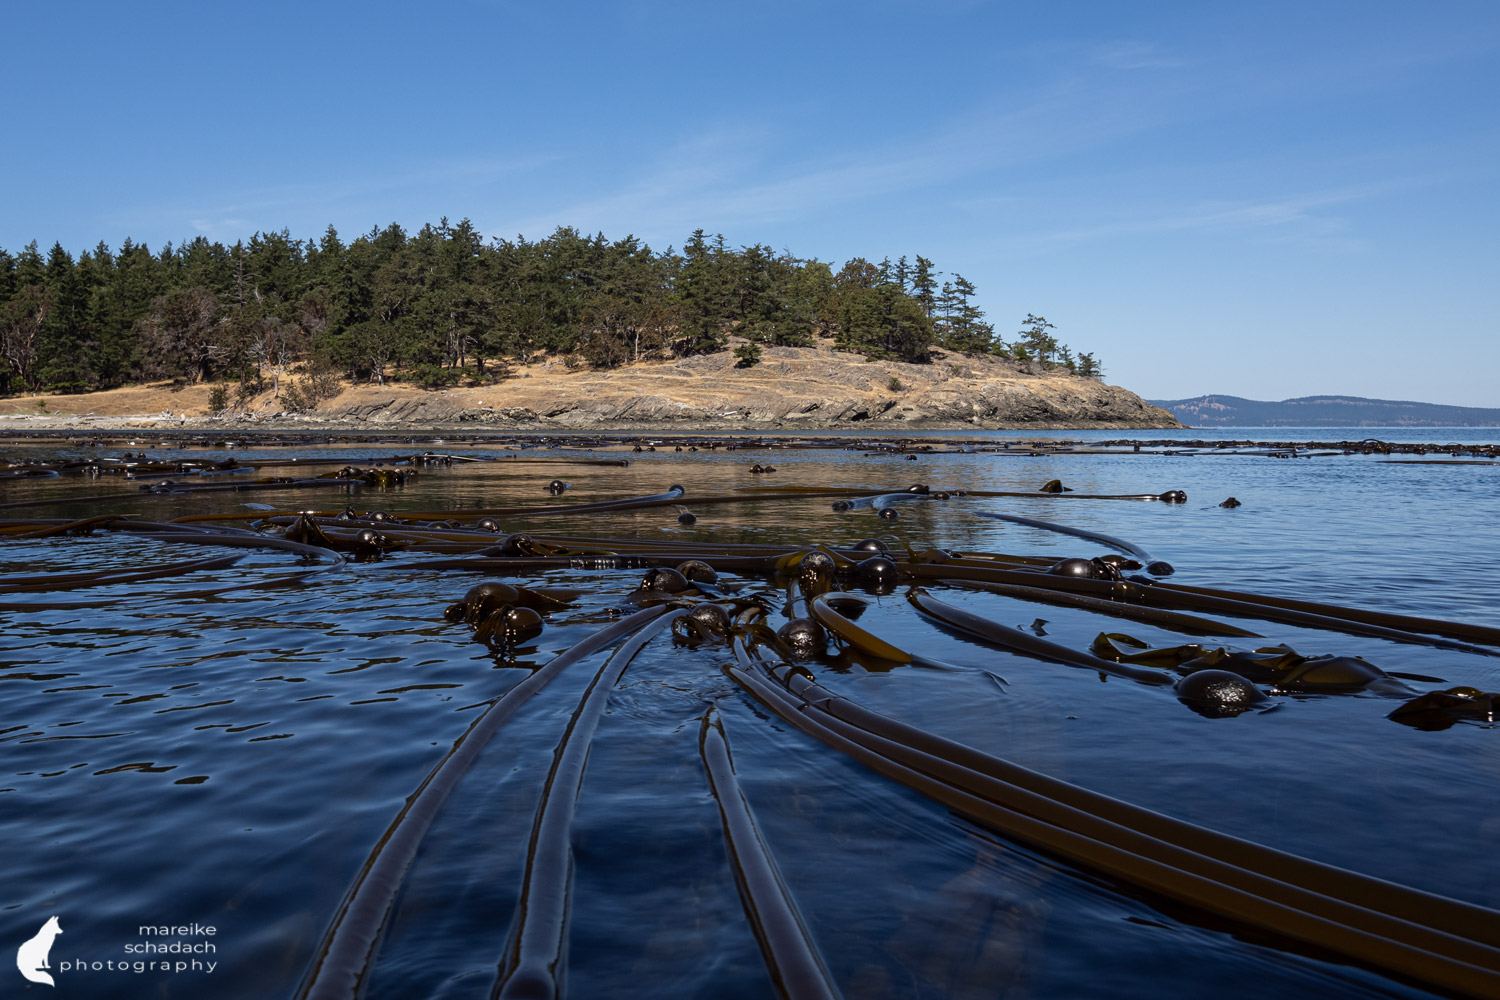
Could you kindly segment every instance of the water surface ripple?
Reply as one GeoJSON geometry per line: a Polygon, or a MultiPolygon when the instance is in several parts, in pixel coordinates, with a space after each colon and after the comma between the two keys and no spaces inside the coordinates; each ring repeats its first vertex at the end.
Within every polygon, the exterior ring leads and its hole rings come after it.
{"type": "MultiPolygon", "coordinates": [[[[64,927],[51,960],[118,958],[141,924],[214,924],[219,968],[211,974],[64,972],[71,996],[293,997],[360,867],[414,791],[482,710],[544,663],[630,608],[640,569],[550,568],[510,582],[578,588],[584,595],[508,656],[493,652],[442,613],[483,575],[418,567],[432,555],[407,551],[330,565],[294,586],[251,586],[317,567],[286,551],[241,549],[233,567],[63,590],[0,594],[0,827],[12,858],[0,894],[0,940],[18,945],[55,913],[64,927]]],[[[725,676],[726,646],[676,644],[656,638],[624,672],[594,735],[572,826],[573,869],[563,983],[572,996],[764,998],[775,990],[745,914],[698,749],[699,719],[717,705],[746,799],[833,979],[848,997],[1410,996],[1418,987],[1152,896],[1013,841],[875,774],[783,722],[725,676]]],[[[628,456],[631,466],[461,464],[426,470],[403,487],[134,496],[47,509],[53,499],[129,491],[130,484],[68,478],[7,481],[0,501],[38,503],[7,517],[122,514],[153,522],[263,503],[282,509],[424,510],[579,504],[652,494],[682,482],[697,524],[679,525],[673,507],[503,517],[505,531],[698,543],[840,544],[883,535],[892,546],[1088,558],[1111,550],[1095,543],[974,515],[993,510],[1125,537],[1178,569],[1170,581],[1487,625],[1500,622],[1500,576],[1490,567],[1500,515],[1499,468],[1380,464],[1373,455],[1287,460],[1250,456],[923,454],[917,461],[850,450],[661,452],[628,456]],[[692,498],[748,486],[903,488],[916,481],[941,489],[1032,494],[903,504],[895,521],[810,498],[693,507],[692,498]],[[1187,504],[1062,499],[1035,493],[1050,478],[1089,495],[1187,491],[1187,504]],[[554,476],[570,483],[560,498],[544,490],[554,476]],[[775,473],[749,474],[769,453],[775,473]]],[[[1206,719],[1162,689],[1002,651],[925,621],[902,591],[869,599],[860,625],[957,669],[939,670],[831,656],[811,665],[821,683],[876,710],[1058,778],[1248,840],[1489,907],[1500,907],[1496,728],[1469,722],[1431,733],[1387,721],[1395,701],[1370,695],[1276,695],[1274,711],[1206,719]]],[[[555,749],[600,660],[572,665],[504,723],[437,814],[406,876],[367,980],[369,997],[489,997],[506,958],[535,814],[555,749]]],[[[0,578],[152,567],[230,551],[99,532],[90,536],[0,540],[0,578]]],[[[1302,653],[1360,656],[1381,667],[1487,691],[1500,690],[1500,658],[1274,623],[1243,623],[1302,653]]],[[[984,592],[934,587],[944,601],[1082,651],[1099,632],[1126,632],[1159,647],[1193,640],[1158,627],[984,592]]],[[[724,576],[743,595],[774,590],[768,577],[724,576]]],[[[295,449],[243,455],[268,475],[295,449]]],[[[621,452],[533,449],[542,457],[619,457],[621,452]]],[[[391,449],[342,447],[336,453],[373,462],[391,449]]],[[[37,446],[37,459],[78,453],[37,446]]]]}

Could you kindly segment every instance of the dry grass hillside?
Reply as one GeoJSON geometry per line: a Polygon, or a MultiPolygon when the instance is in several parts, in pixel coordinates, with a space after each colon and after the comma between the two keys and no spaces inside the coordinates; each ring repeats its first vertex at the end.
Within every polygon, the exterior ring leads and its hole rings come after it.
{"type": "Polygon", "coordinates": [[[570,370],[559,360],[540,359],[497,384],[430,391],[400,383],[348,385],[308,413],[289,413],[270,390],[251,400],[244,413],[209,416],[209,386],[162,383],[73,396],[25,396],[0,400],[0,427],[288,426],[387,429],[410,427],[435,428],[681,430],[888,428],[930,429],[1167,428],[1182,426],[1170,415],[1127,390],[1055,370],[999,359],[937,352],[931,365],[873,361],[833,349],[830,340],[811,348],[764,348],[760,365],[740,369],[731,353],[641,363],[609,371],[570,370]]]}

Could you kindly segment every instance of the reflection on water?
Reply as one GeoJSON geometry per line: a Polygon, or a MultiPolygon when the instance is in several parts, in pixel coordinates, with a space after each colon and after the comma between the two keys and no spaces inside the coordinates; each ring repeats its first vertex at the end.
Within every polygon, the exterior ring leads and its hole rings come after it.
{"type": "MultiPolygon", "coordinates": [[[[0,940],[20,943],[53,913],[63,920],[53,959],[115,956],[140,924],[214,923],[221,970],[210,980],[173,979],[172,995],[292,996],[351,882],[408,798],[479,713],[556,655],[627,611],[639,569],[549,568],[510,582],[578,588],[584,595],[512,655],[492,651],[442,612],[482,576],[417,566],[432,555],[410,551],[320,568],[291,553],[248,548],[234,565],[53,590],[0,592],[0,820],[12,859],[0,898],[0,940]],[[300,585],[250,586],[312,569],[300,585]]],[[[848,997],[1163,995],[1402,995],[1414,990],[1144,895],[1014,843],[868,770],[781,722],[724,675],[725,646],[673,644],[668,634],[651,642],[622,675],[595,733],[576,806],[566,988],[576,996],[769,996],[774,990],[740,900],[698,748],[699,719],[717,704],[747,801],[835,981],[848,997]]],[[[1363,455],[1304,461],[1140,455],[874,455],[842,450],[775,452],[773,475],[750,473],[766,452],[631,452],[629,466],[482,463],[426,468],[403,486],[170,495],[145,494],[16,513],[81,518],[113,512],[155,522],[263,503],[282,509],[429,511],[592,504],[687,485],[691,526],[672,508],[501,516],[501,532],[718,544],[831,542],[881,536],[891,544],[1058,557],[1106,553],[1099,544],[972,515],[978,509],[1052,520],[1130,540],[1176,567],[1175,581],[1492,625],[1500,611],[1500,583],[1480,555],[1500,511],[1492,467],[1381,465],[1363,455]],[[694,498],[750,486],[903,488],[916,481],[950,490],[1019,491],[1031,496],[903,503],[895,520],[809,498],[694,505],[694,498]],[[1051,478],[1090,495],[1187,491],[1187,504],[1081,500],[1033,492],[1051,478]]],[[[1049,774],[1227,833],[1492,907],[1500,902],[1490,848],[1499,832],[1493,728],[1466,724],[1424,733],[1385,720],[1394,702],[1367,695],[1279,696],[1277,711],[1210,720],[1187,710],[1169,691],[1003,652],[926,622],[900,593],[870,597],[860,625],[954,670],[834,658],[812,665],[821,682],[874,709],[1049,774]]],[[[600,661],[598,656],[562,672],[500,727],[438,813],[410,867],[368,983],[371,997],[489,996],[507,949],[539,794],[561,737],[600,661]]],[[[5,578],[152,568],[224,553],[119,533],[0,542],[5,578]]],[[[1500,687],[1500,658],[1260,622],[1265,644],[1365,658],[1381,667],[1492,691],[1500,687]]],[[[1156,647],[1186,642],[1178,632],[995,594],[943,589],[942,600],[1083,651],[1099,632],[1127,631],[1156,647]]],[[[6,481],[5,503],[122,492],[124,484],[68,477],[6,481]]],[[[146,995],[166,980],[75,973],[72,995],[146,995]]],[[[770,579],[726,574],[724,587],[742,596],[776,589],[770,579]]],[[[266,475],[288,474],[273,450],[240,455],[266,475]]],[[[352,459],[390,458],[390,448],[338,448],[352,459]]]]}

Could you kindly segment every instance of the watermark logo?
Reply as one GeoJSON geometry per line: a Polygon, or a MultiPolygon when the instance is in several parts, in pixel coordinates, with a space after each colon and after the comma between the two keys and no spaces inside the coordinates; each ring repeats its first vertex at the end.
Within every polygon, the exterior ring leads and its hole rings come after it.
{"type": "Polygon", "coordinates": [[[52,916],[39,932],[21,945],[17,952],[17,967],[27,981],[56,987],[53,972],[63,979],[94,978],[77,976],[81,973],[103,973],[111,979],[126,976],[174,976],[186,973],[213,973],[218,966],[216,937],[219,931],[215,926],[193,922],[184,924],[142,925],[135,928],[135,938],[115,947],[119,950],[101,951],[83,944],[90,954],[76,954],[77,947],[68,947],[54,965],[50,955],[56,937],[62,933],[58,916],[52,916]]]}
{"type": "Polygon", "coordinates": [[[58,916],[52,916],[44,924],[37,934],[22,944],[17,952],[17,966],[22,975],[29,981],[54,986],[55,982],[50,974],[44,970],[50,969],[49,954],[55,939],[62,932],[58,916]]]}

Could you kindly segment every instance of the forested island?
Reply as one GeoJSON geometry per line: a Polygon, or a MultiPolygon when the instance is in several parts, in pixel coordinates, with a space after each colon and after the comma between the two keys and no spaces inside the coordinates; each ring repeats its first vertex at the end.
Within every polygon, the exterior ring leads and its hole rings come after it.
{"type": "Polygon", "coordinates": [[[738,365],[752,367],[767,347],[810,347],[820,338],[870,359],[923,363],[934,349],[1031,361],[1097,379],[1103,372],[1091,353],[1075,354],[1057,340],[1044,317],[1028,315],[1015,338],[1002,339],[974,303],[975,286],[957,273],[944,278],[923,255],[876,263],[857,257],[839,267],[761,245],[733,248],[722,237],[694,231],[681,250],[656,251],[631,235],[615,241],[563,227],[541,241],[486,239],[465,219],[453,226],[445,219],[410,235],[394,223],[345,242],[331,226],[318,241],[295,239],[289,232],[261,233],[230,246],[201,237],[156,251],[128,240],[115,252],[103,243],[74,257],[58,243],[45,256],[34,243],[15,253],[0,249],[0,392],[82,393],[158,379],[223,384],[225,406],[261,391],[297,370],[291,403],[315,403],[343,380],[381,384],[391,378],[430,388],[494,383],[542,353],[577,368],[607,370],[652,358],[683,358],[725,351],[733,335],[738,365]]]}

